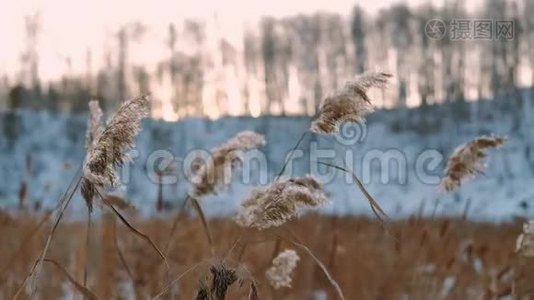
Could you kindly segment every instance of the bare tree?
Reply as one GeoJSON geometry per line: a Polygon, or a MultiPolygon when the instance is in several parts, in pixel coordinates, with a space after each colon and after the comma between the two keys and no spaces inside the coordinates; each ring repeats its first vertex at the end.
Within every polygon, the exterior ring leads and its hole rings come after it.
{"type": "Polygon", "coordinates": [[[365,43],[366,30],[365,26],[364,13],[360,6],[356,5],[353,10],[351,26],[351,30],[352,40],[354,44],[355,48],[356,68],[357,73],[363,73],[367,68],[367,49],[365,43]]]}

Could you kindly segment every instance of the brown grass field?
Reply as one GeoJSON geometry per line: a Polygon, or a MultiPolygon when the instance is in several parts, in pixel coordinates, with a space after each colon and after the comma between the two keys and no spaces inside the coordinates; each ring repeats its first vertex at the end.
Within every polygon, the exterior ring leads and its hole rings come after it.
{"type": "MultiPolygon", "coordinates": [[[[231,267],[245,266],[257,284],[260,299],[326,299],[313,296],[321,292],[330,299],[337,299],[334,290],[320,269],[305,251],[291,243],[285,236],[295,236],[321,260],[339,283],[347,299],[498,299],[512,294],[512,289],[525,291],[534,286],[533,263],[517,256],[514,252],[516,238],[521,231],[522,221],[504,224],[475,223],[459,219],[411,219],[391,222],[389,233],[375,219],[310,215],[291,221],[276,231],[243,230],[230,219],[214,219],[209,221],[216,253],[212,255],[199,218],[183,216],[179,221],[174,237],[170,238],[172,218],[143,220],[130,215],[133,224],[151,238],[166,255],[170,266],[170,278],[176,278],[192,267],[196,266],[173,285],[173,299],[194,299],[199,284],[209,271],[209,266],[223,261],[231,267]],[[265,278],[265,271],[276,253],[287,248],[295,249],[301,258],[293,275],[292,288],[271,289],[265,278]],[[234,243],[239,235],[241,243],[234,243]],[[277,244],[277,236],[283,237],[277,244]]],[[[86,223],[63,220],[56,233],[47,257],[56,261],[79,283],[83,283],[85,261],[87,260],[87,288],[101,299],[150,299],[161,291],[168,281],[164,265],[154,250],[116,220],[112,215],[104,214],[101,218],[93,221],[90,246],[86,247],[86,223]]],[[[43,247],[51,223],[36,231],[37,226],[43,215],[38,214],[13,216],[3,213],[0,218],[0,299],[11,299],[28,273],[43,247]]],[[[37,286],[36,299],[84,299],[58,266],[45,262],[37,286]]],[[[249,283],[231,285],[227,299],[248,299],[249,283]]],[[[22,293],[20,299],[28,297],[22,293]]]]}

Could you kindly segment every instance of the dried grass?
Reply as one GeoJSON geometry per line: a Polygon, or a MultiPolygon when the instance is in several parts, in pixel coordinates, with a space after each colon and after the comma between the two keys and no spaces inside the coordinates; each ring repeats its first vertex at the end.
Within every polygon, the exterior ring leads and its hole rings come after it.
{"type": "MultiPolygon", "coordinates": [[[[398,248],[389,239],[385,239],[383,230],[375,221],[365,218],[335,217],[338,221],[326,216],[308,215],[295,221],[284,224],[298,236],[301,244],[314,245],[308,249],[320,260],[328,262],[330,255],[328,233],[337,230],[339,238],[336,254],[336,266],[328,271],[337,281],[347,299],[366,299],[370,297],[384,299],[396,299],[406,296],[412,299],[428,299],[439,294],[444,279],[448,276],[456,278],[456,287],[448,293],[448,299],[471,299],[474,293],[484,294],[489,285],[493,270],[500,270],[506,266],[514,266],[516,259],[513,252],[516,238],[522,227],[521,222],[501,224],[497,227],[493,224],[475,223],[459,219],[449,219],[444,230],[445,220],[427,220],[420,218],[409,220],[391,221],[391,225],[399,235],[401,242],[398,248]],[[463,260],[464,240],[470,238],[469,260],[463,260]],[[318,224],[322,224],[322,230],[314,234],[309,233],[318,224]],[[484,268],[476,269],[475,263],[478,259],[484,268]],[[423,235],[425,243],[421,246],[423,235]]],[[[160,298],[168,292],[167,287],[176,286],[180,296],[187,299],[193,297],[198,289],[200,274],[194,271],[206,264],[203,259],[211,255],[205,243],[201,224],[195,220],[185,219],[181,221],[178,238],[173,241],[168,257],[171,272],[176,280],[167,286],[165,273],[154,271],[152,266],[160,261],[148,245],[141,243],[123,227],[117,227],[117,237],[101,239],[102,231],[95,231],[95,239],[112,245],[94,244],[89,253],[95,263],[88,279],[92,291],[103,300],[102,288],[108,284],[117,298],[127,298],[128,292],[122,287],[135,283],[136,288],[144,298],[161,293],[160,298]],[[132,274],[131,278],[121,261],[118,251],[105,252],[104,249],[115,249],[115,242],[119,243],[121,252],[132,274]],[[98,275],[104,267],[114,270],[115,276],[105,282],[98,275]]],[[[14,226],[0,227],[0,255],[7,258],[18,252],[8,268],[0,271],[0,291],[0,299],[11,299],[24,277],[26,271],[33,263],[40,249],[28,243],[24,251],[19,250],[19,244],[13,243],[32,231],[41,220],[22,216],[15,219],[14,226]]],[[[337,297],[335,290],[322,282],[328,278],[321,271],[314,276],[309,276],[314,270],[314,260],[299,246],[289,246],[298,250],[300,256],[299,267],[293,271],[292,287],[281,291],[280,299],[307,299],[311,290],[324,290],[331,299],[337,297]]],[[[83,243],[85,227],[84,222],[62,222],[48,256],[69,270],[75,270],[74,262],[68,255],[76,252],[83,243]]],[[[250,243],[241,260],[259,280],[255,287],[260,299],[268,298],[270,288],[263,276],[272,259],[272,239],[257,237],[258,243],[250,243]]],[[[35,294],[35,298],[44,298],[44,294],[62,294],[67,280],[56,272],[47,272],[35,294]]],[[[224,245],[235,239],[236,227],[229,219],[213,219],[214,243],[224,245]]],[[[156,236],[166,227],[170,228],[173,220],[152,220],[136,219],[136,225],[149,236],[156,236]]],[[[247,290],[229,289],[227,299],[241,299],[248,296],[250,285],[246,284],[247,290]]],[[[40,245],[47,236],[34,235],[35,246],[40,245]]],[[[246,230],[244,236],[254,239],[256,230],[246,230]]],[[[93,228],[100,228],[102,220],[95,220],[93,228]]],[[[209,265],[200,268],[209,272],[209,265]]]]}
{"type": "Polygon", "coordinates": [[[317,119],[313,121],[310,128],[312,132],[327,134],[332,134],[338,131],[341,124],[348,121],[355,122],[364,122],[367,114],[371,113],[374,109],[370,99],[367,94],[368,89],[373,87],[382,88],[386,86],[389,78],[393,76],[387,73],[379,72],[367,72],[356,77],[354,80],[347,82],[343,88],[326,97],[321,103],[319,109],[319,115],[317,119]]]}
{"type": "Polygon", "coordinates": [[[52,264],[57,267],[57,269],[61,271],[61,272],[76,289],[77,290],[87,299],[92,300],[98,300],[99,298],[92,292],[88,289],[77,282],[61,264],[51,259],[45,259],[45,262],[48,262],[52,264]]]}
{"type": "Polygon", "coordinates": [[[98,100],[91,100],[89,103],[89,114],[86,135],[86,140],[85,147],[88,152],[93,148],[93,144],[99,137],[102,132],[104,127],[103,118],[103,113],[100,107],[98,100]]]}
{"type": "Polygon", "coordinates": [[[148,97],[144,96],[126,101],[109,121],[104,129],[97,136],[93,136],[93,133],[87,133],[94,138],[88,151],[83,170],[83,177],[81,187],[81,191],[84,198],[88,204],[88,209],[92,211],[92,202],[95,197],[97,188],[104,188],[116,186],[118,182],[118,178],[115,172],[115,168],[123,165],[128,159],[126,153],[128,150],[134,147],[134,140],[140,129],[140,120],[148,114],[148,97]]]}
{"type": "Polygon", "coordinates": [[[284,287],[291,287],[292,277],[292,273],[294,269],[295,269],[300,258],[295,251],[290,249],[286,249],[278,254],[272,261],[272,266],[267,270],[265,274],[268,281],[270,285],[277,289],[284,287]]]}
{"type": "Polygon", "coordinates": [[[461,186],[462,182],[484,172],[485,166],[486,150],[492,148],[496,148],[502,145],[506,142],[506,138],[502,137],[489,137],[483,136],[471,141],[457,147],[449,158],[447,164],[445,171],[445,175],[440,185],[440,188],[445,191],[450,192],[461,186]]]}
{"type": "Polygon", "coordinates": [[[202,164],[196,173],[195,183],[193,187],[192,196],[197,199],[209,194],[214,193],[230,183],[232,172],[241,162],[245,151],[254,149],[265,144],[265,140],[263,136],[251,131],[243,131],[227,141],[222,145],[211,150],[212,155],[209,160],[202,164]]]}
{"type": "Polygon", "coordinates": [[[106,194],[102,196],[106,199],[105,200],[104,202],[108,203],[118,209],[121,210],[133,212],[137,211],[136,210],[136,208],[134,204],[127,199],[118,195],[112,194],[106,194]]]}
{"type": "Polygon", "coordinates": [[[534,257],[534,220],[531,220],[523,225],[523,233],[520,234],[516,242],[516,251],[519,255],[527,257],[534,257]]]}
{"type": "Polygon", "coordinates": [[[238,278],[234,269],[226,266],[223,264],[218,265],[212,266],[211,265],[210,270],[212,278],[210,293],[214,298],[216,300],[225,300],[227,292],[229,287],[236,282],[238,278]]]}
{"type": "Polygon", "coordinates": [[[249,196],[242,201],[239,211],[235,219],[240,226],[247,227],[254,227],[258,229],[263,229],[280,226],[297,215],[300,210],[308,208],[316,208],[327,202],[327,198],[319,182],[308,176],[306,177],[295,178],[285,181],[275,182],[268,186],[255,189],[249,196]]]}

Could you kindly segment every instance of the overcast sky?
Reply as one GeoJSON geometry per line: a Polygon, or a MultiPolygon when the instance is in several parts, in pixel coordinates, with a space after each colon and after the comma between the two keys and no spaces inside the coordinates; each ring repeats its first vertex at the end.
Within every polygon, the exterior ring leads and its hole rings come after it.
{"type": "MultiPolygon", "coordinates": [[[[13,74],[19,67],[20,52],[24,47],[24,16],[38,11],[41,19],[41,32],[39,36],[40,74],[44,79],[53,78],[64,72],[64,61],[66,57],[71,57],[74,64],[83,64],[86,50],[102,48],[105,36],[114,31],[122,24],[133,21],[139,21],[152,28],[166,28],[170,22],[178,22],[186,18],[198,18],[209,19],[216,15],[223,31],[230,35],[240,29],[244,24],[256,21],[261,15],[270,15],[278,17],[321,11],[335,12],[344,15],[349,15],[353,6],[357,3],[369,13],[374,14],[380,9],[401,2],[414,6],[430,2],[441,7],[445,0],[319,0],[165,0],[11,0],[1,0],[0,5],[0,74],[4,73],[13,74]]],[[[468,9],[474,9],[481,0],[468,2],[468,9]]]]}

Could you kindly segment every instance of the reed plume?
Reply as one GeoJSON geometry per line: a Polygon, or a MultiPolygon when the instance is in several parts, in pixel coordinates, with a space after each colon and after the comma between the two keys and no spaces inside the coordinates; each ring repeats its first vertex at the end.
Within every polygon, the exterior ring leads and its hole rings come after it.
{"type": "Polygon", "coordinates": [[[81,192],[87,204],[89,211],[92,211],[93,206],[92,204],[98,188],[104,188],[116,186],[118,179],[114,169],[123,165],[127,160],[126,152],[134,146],[134,140],[140,129],[140,120],[148,114],[148,97],[142,96],[125,102],[107,124],[105,128],[99,132],[97,124],[99,109],[97,109],[95,104],[89,105],[92,111],[89,122],[90,123],[87,142],[88,150],[83,170],[83,176],[81,184],[81,192]]]}
{"type": "MultiPolygon", "coordinates": [[[[87,127],[85,144],[86,154],[87,155],[92,151],[95,142],[103,131],[103,113],[101,109],[97,100],[91,100],[89,103],[89,113],[87,127]]],[[[80,187],[82,196],[86,203],[89,212],[91,213],[93,209],[93,199],[95,195],[95,186],[87,178],[83,177],[81,181],[80,187]]]]}
{"type": "Polygon", "coordinates": [[[318,118],[311,122],[310,129],[303,133],[291,151],[289,157],[284,164],[275,179],[276,182],[283,173],[287,165],[292,158],[295,151],[303,140],[306,135],[311,132],[323,134],[334,134],[339,130],[339,126],[344,122],[350,121],[355,122],[365,122],[364,118],[367,114],[371,113],[374,109],[370,99],[367,94],[367,90],[372,87],[377,87],[381,88],[386,86],[388,79],[393,76],[387,73],[370,71],[357,76],[353,81],[348,81],[343,88],[334,92],[330,95],[323,99],[319,107],[319,113],[318,118]]]}
{"type": "MultiPolygon", "coordinates": [[[[209,160],[199,165],[195,164],[193,183],[194,181],[192,192],[187,198],[188,203],[191,203],[196,212],[199,216],[212,252],[214,251],[212,239],[209,226],[199,201],[201,197],[214,193],[226,186],[231,182],[232,171],[236,169],[242,162],[244,151],[251,150],[265,144],[265,140],[263,136],[252,131],[243,131],[225,142],[224,144],[211,150],[212,155],[209,160]]],[[[176,226],[173,225],[169,236],[173,237],[176,226]]],[[[177,214],[172,224],[176,224],[180,215],[181,214],[177,214]]]]}
{"type": "Polygon", "coordinates": [[[445,175],[440,184],[440,188],[445,191],[450,192],[461,186],[462,182],[466,180],[474,177],[479,174],[483,173],[486,165],[485,160],[487,156],[485,150],[491,148],[495,148],[502,145],[506,142],[506,138],[502,137],[489,137],[483,136],[461,145],[455,149],[451,156],[449,157],[445,171],[445,175]]]}
{"type": "Polygon", "coordinates": [[[88,153],[92,148],[93,143],[98,137],[103,130],[104,125],[103,122],[103,113],[99,105],[98,100],[91,100],[89,103],[89,114],[86,135],[86,139],[85,148],[88,153]]]}
{"type": "Polygon", "coordinates": [[[387,84],[388,80],[392,75],[387,73],[379,72],[367,72],[358,76],[353,80],[346,83],[344,87],[323,99],[319,108],[319,117],[313,121],[310,128],[313,132],[325,134],[331,134],[335,133],[339,130],[339,126],[344,122],[350,121],[355,122],[364,122],[367,114],[371,113],[374,109],[370,99],[367,94],[368,89],[373,87],[382,88],[387,84]]]}
{"type": "Polygon", "coordinates": [[[238,214],[235,219],[238,224],[245,227],[254,227],[258,229],[263,229],[281,225],[296,215],[301,209],[308,208],[316,208],[328,201],[320,183],[311,177],[307,176],[279,182],[275,182],[268,186],[255,189],[251,193],[241,204],[238,214]]]}
{"type": "Polygon", "coordinates": [[[295,251],[290,249],[286,249],[275,257],[272,262],[272,266],[267,270],[265,274],[271,286],[277,289],[284,287],[291,287],[292,278],[291,274],[297,265],[297,262],[301,259],[295,251]]]}
{"type": "Polygon", "coordinates": [[[222,145],[211,150],[212,156],[208,161],[201,165],[196,173],[192,195],[196,198],[204,196],[216,192],[231,182],[231,173],[242,161],[244,151],[251,150],[265,144],[265,140],[263,136],[252,131],[243,131],[227,141],[222,145]]]}
{"type": "Polygon", "coordinates": [[[523,232],[518,237],[516,243],[516,252],[522,256],[529,257],[534,257],[534,220],[531,220],[523,225],[523,232]]]}

